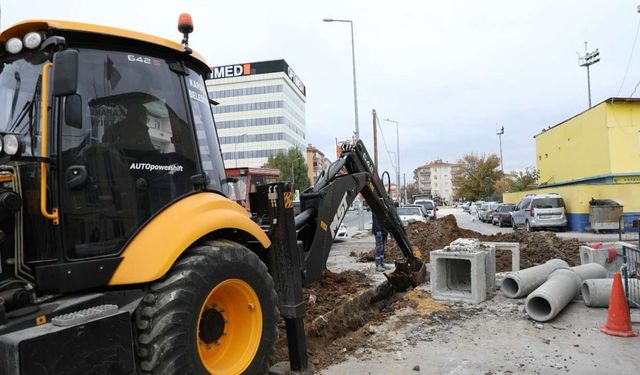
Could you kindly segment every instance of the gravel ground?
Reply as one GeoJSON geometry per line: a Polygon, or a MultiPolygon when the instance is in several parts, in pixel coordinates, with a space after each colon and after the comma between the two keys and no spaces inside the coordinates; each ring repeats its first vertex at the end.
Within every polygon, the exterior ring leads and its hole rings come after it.
{"type": "MultiPolygon", "coordinates": [[[[524,311],[524,300],[512,300],[504,298],[498,291],[493,298],[478,305],[437,303],[430,298],[430,285],[425,284],[408,293],[397,294],[376,312],[374,319],[331,343],[332,350],[341,353],[329,367],[320,364],[319,374],[405,374],[412,373],[445,374],[545,374],[568,373],[595,374],[620,372],[640,373],[640,338],[617,338],[600,333],[599,328],[607,319],[607,309],[588,308],[580,301],[574,301],[557,318],[543,325],[528,319],[524,311]]],[[[356,269],[366,274],[373,284],[379,284],[384,278],[374,271],[372,263],[358,263],[348,254],[373,248],[373,237],[368,234],[361,234],[344,242],[335,244],[328,262],[328,268],[335,272],[356,269]]],[[[631,315],[634,329],[640,329],[640,311],[633,309],[631,315]]],[[[478,226],[468,227],[464,219],[459,220],[460,227],[477,231],[478,226]]],[[[482,234],[495,234],[498,228],[494,227],[482,234]]]]}
{"type": "MultiPolygon", "coordinates": [[[[360,348],[349,355],[346,360],[322,370],[320,374],[404,374],[420,372],[430,374],[508,374],[512,373],[535,374],[577,373],[583,374],[623,373],[640,373],[640,338],[619,338],[602,334],[598,328],[606,320],[607,309],[589,309],[579,301],[572,302],[555,320],[541,325],[528,319],[523,311],[523,300],[509,300],[498,294],[493,299],[478,305],[445,305],[450,311],[446,316],[424,317],[417,308],[408,307],[398,311],[379,326],[371,337],[371,348],[360,348]]],[[[640,311],[632,310],[632,321],[640,323],[640,311]]],[[[635,329],[640,328],[640,324],[634,324],[635,329]]]]}

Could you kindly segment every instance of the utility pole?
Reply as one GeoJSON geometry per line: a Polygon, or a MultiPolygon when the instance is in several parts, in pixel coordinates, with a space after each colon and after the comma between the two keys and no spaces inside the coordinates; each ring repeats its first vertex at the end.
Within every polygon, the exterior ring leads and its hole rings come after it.
{"type": "Polygon", "coordinates": [[[376,174],[378,170],[378,158],[377,137],[377,114],[375,109],[372,110],[373,126],[373,141],[374,159],[374,163],[376,170],[376,174]]]}
{"type": "Polygon", "coordinates": [[[589,67],[594,64],[600,61],[598,48],[592,52],[588,52],[587,41],[585,41],[585,55],[580,57],[579,58],[579,66],[586,67],[587,75],[588,90],[588,94],[589,108],[593,107],[592,106],[591,96],[590,77],[590,71],[589,67]]]}
{"type": "Polygon", "coordinates": [[[499,137],[500,151],[500,160],[502,175],[504,178],[504,170],[503,159],[502,148],[501,137],[504,133],[504,126],[502,126],[498,131],[497,129],[496,133],[499,137]]]}
{"type": "Polygon", "coordinates": [[[407,188],[406,177],[406,173],[403,173],[403,175],[404,183],[403,181],[404,187],[404,203],[406,204],[408,202],[407,197],[407,188]]]}

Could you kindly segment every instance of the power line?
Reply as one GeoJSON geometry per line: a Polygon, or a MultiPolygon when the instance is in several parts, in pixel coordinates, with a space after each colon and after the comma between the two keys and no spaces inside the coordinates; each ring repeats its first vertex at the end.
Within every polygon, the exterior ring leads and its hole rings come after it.
{"type": "Polygon", "coordinates": [[[397,173],[398,171],[396,164],[395,164],[388,147],[384,135],[382,128],[380,125],[378,117],[376,115],[376,121],[378,128],[380,131],[384,146],[388,157],[395,172],[397,173]]]}
{"type": "Polygon", "coordinates": [[[625,82],[630,66],[634,53],[638,36],[640,31],[640,19],[639,19],[631,51],[625,71],[621,84],[617,93],[617,95],[619,95],[625,82]]]}

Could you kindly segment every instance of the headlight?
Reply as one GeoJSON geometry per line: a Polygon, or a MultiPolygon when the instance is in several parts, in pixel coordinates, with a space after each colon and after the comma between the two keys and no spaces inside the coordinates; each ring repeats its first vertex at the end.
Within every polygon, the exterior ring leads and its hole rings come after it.
{"type": "Polygon", "coordinates": [[[18,136],[13,134],[8,134],[3,137],[4,151],[7,155],[15,155],[19,153],[21,149],[21,142],[18,136]]]}
{"type": "Polygon", "coordinates": [[[22,42],[19,38],[14,37],[12,38],[11,38],[6,42],[5,47],[8,52],[12,54],[16,54],[20,52],[21,51],[23,47],[23,43],[22,42]]]}
{"type": "Polygon", "coordinates": [[[43,39],[42,34],[41,34],[37,32],[29,32],[23,37],[24,46],[29,49],[34,49],[38,47],[41,43],[43,39]]]}

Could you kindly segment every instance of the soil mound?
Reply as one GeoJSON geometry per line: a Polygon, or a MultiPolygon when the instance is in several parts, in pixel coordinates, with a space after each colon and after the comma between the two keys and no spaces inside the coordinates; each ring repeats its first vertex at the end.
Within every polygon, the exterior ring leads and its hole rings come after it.
{"type": "MultiPolygon", "coordinates": [[[[429,251],[441,249],[458,238],[476,238],[482,241],[497,242],[517,242],[521,244],[520,253],[520,268],[526,268],[543,263],[551,259],[558,258],[567,261],[571,266],[579,264],[579,241],[574,239],[564,240],[558,237],[552,232],[529,232],[517,230],[512,233],[501,233],[494,235],[483,235],[477,232],[461,228],[457,224],[455,216],[450,215],[426,222],[417,222],[411,223],[405,228],[409,241],[415,250],[420,250],[421,258],[424,262],[429,262],[429,251]]],[[[385,262],[403,261],[405,258],[394,240],[390,238],[386,245],[385,262]]],[[[511,266],[511,255],[507,252],[499,252],[496,256],[498,271],[508,270],[511,266]]],[[[353,253],[354,256],[359,256],[361,261],[374,261],[375,249],[359,254],[353,253]]]]}

